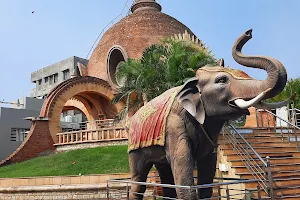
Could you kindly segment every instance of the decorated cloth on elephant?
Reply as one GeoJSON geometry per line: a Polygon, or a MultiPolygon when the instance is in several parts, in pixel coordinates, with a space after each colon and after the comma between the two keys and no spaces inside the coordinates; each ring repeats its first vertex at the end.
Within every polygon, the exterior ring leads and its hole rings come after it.
{"type": "Polygon", "coordinates": [[[164,146],[165,142],[165,138],[166,118],[170,112],[171,106],[177,94],[180,90],[182,86],[179,86],[168,90],[161,95],[155,98],[139,109],[131,119],[129,130],[128,147],[128,152],[137,149],[154,145],[164,146]]]}

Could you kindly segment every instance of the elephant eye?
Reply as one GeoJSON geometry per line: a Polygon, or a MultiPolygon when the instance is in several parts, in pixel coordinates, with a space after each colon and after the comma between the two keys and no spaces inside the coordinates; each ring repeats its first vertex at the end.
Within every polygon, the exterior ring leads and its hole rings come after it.
{"type": "Polygon", "coordinates": [[[223,84],[228,82],[228,78],[225,76],[220,76],[222,77],[217,77],[215,81],[215,83],[223,83],[223,84]]]}

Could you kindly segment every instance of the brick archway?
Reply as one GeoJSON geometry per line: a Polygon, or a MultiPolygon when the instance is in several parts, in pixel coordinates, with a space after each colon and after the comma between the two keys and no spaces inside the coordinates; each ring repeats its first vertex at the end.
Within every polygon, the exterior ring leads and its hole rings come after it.
{"type": "MultiPolygon", "coordinates": [[[[42,154],[55,149],[53,145],[57,142],[56,134],[60,131],[60,115],[65,105],[68,106],[68,101],[73,98],[78,99],[82,98],[87,100],[89,102],[97,103],[97,97],[101,97],[98,102],[109,102],[114,96],[113,91],[107,82],[98,78],[85,76],[87,77],[77,77],[69,79],[56,86],[48,95],[44,102],[39,118],[33,118],[33,124],[24,142],[20,145],[18,149],[5,159],[0,162],[0,166],[23,161],[36,157],[42,154]]],[[[115,105],[109,105],[115,112],[119,112],[123,105],[120,103],[115,105]]],[[[87,113],[91,114],[91,108],[80,108],[87,113]]],[[[96,105],[95,109],[100,109],[102,105],[96,105]]],[[[81,106],[85,104],[87,105],[87,102],[82,102],[81,106]]],[[[75,106],[74,105],[70,104],[69,106],[75,106]]]]}
{"type": "Polygon", "coordinates": [[[90,114],[89,114],[91,109],[89,105],[87,105],[84,103],[75,98],[71,98],[73,99],[68,100],[64,106],[63,111],[72,110],[76,109],[80,111],[86,116],[87,120],[94,120],[90,114]]]}
{"type": "MultiPolygon", "coordinates": [[[[40,117],[47,118],[49,119],[49,131],[52,138],[55,144],[57,141],[56,134],[61,131],[60,126],[60,113],[62,112],[63,108],[68,101],[69,100],[74,97],[82,102],[80,99],[82,94],[82,98],[86,98],[90,94],[96,94],[108,100],[112,100],[114,96],[113,91],[110,86],[106,81],[93,77],[75,77],[64,82],[59,85],[55,88],[48,94],[47,98],[44,103],[43,107],[40,114],[40,117]]],[[[117,112],[123,107],[120,103],[115,105],[111,105],[117,112]]]]}

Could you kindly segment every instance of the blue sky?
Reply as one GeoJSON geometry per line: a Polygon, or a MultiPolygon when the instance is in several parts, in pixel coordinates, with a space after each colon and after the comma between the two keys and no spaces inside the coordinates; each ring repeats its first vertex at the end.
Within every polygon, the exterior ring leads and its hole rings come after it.
{"type": "MultiPolygon", "coordinates": [[[[35,85],[30,82],[30,74],[34,71],[74,55],[85,58],[88,52],[101,30],[115,17],[121,13],[126,0],[4,0],[0,0],[0,54],[1,62],[0,67],[1,71],[0,84],[0,100],[12,101],[22,96],[29,96],[30,90],[35,85]]],[[[244,53],[256,55],[267,55],[279,59],[286,67],[289,78],[300,77],[300,67],[298,63],[300,43],[299,35],[300,31],[300,1],[296,0],[285,1],[281,0],[254,0],[250,1],[232,0],[228,1],[220,0],[187,0],[183,1],[159,0],[164,12],[172,16],[186,25],[193,31],[195,35],[206,43],[218,58],[225,58],[225,64],[233,68],[242,69],[251,76],[262,80],[267,76],[262,70],[246,69],[233,61],[231,54],[231,49],[235,39],[248,29],[253,28],[253,39],[247,43],[244,49],[244,53]]],[[[129,4],[133,0],[127,0],[129,4]]]]}

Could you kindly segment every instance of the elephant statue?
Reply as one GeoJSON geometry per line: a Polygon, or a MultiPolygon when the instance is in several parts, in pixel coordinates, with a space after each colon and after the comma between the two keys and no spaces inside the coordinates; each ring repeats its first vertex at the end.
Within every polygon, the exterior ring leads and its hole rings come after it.
{"type": "MultiPolygon", "coordinates": [[[[260,108],[273,108],[280,107],[288,103],[290,99],[277,103],[268,103],[261,101],[273,97],[284,89],[287,79],[287,74],[283,65],[276,59],[264,56],[248,56],[241,53],[242,48],[247,41],[252,38],[252,30],[248,30],[238,38],[233,47],[232,52],[234,60],[244,66],[266,70],[267,74],[267,80],[255,80],[242,71],[224,67],[224,60],[220,61],[218,66],[207,66],[200,68],[196,71],[196,77],[189,79],[184,85],[170,89],[141,107],[133,116],[129,128],[128,150],[132,181],[145,182],[150,169],[155,166],[159,174],[162,183],[189,186],[194,185],[193,172],[195,165],[197,170],[197,185],[212,183],[215,175],[217,155],[216,151],[218,136],[225,122],[249,113],[248,108],[252,106],[260,108]]],[[[164,197],[183,199],[209,198],[212,194],[212,189],[204,189],[194,190],[163,188],[164,197]]],[[[142,199],[147,186],[132,184],[130,195],[130,199],[142,199]]]]}

